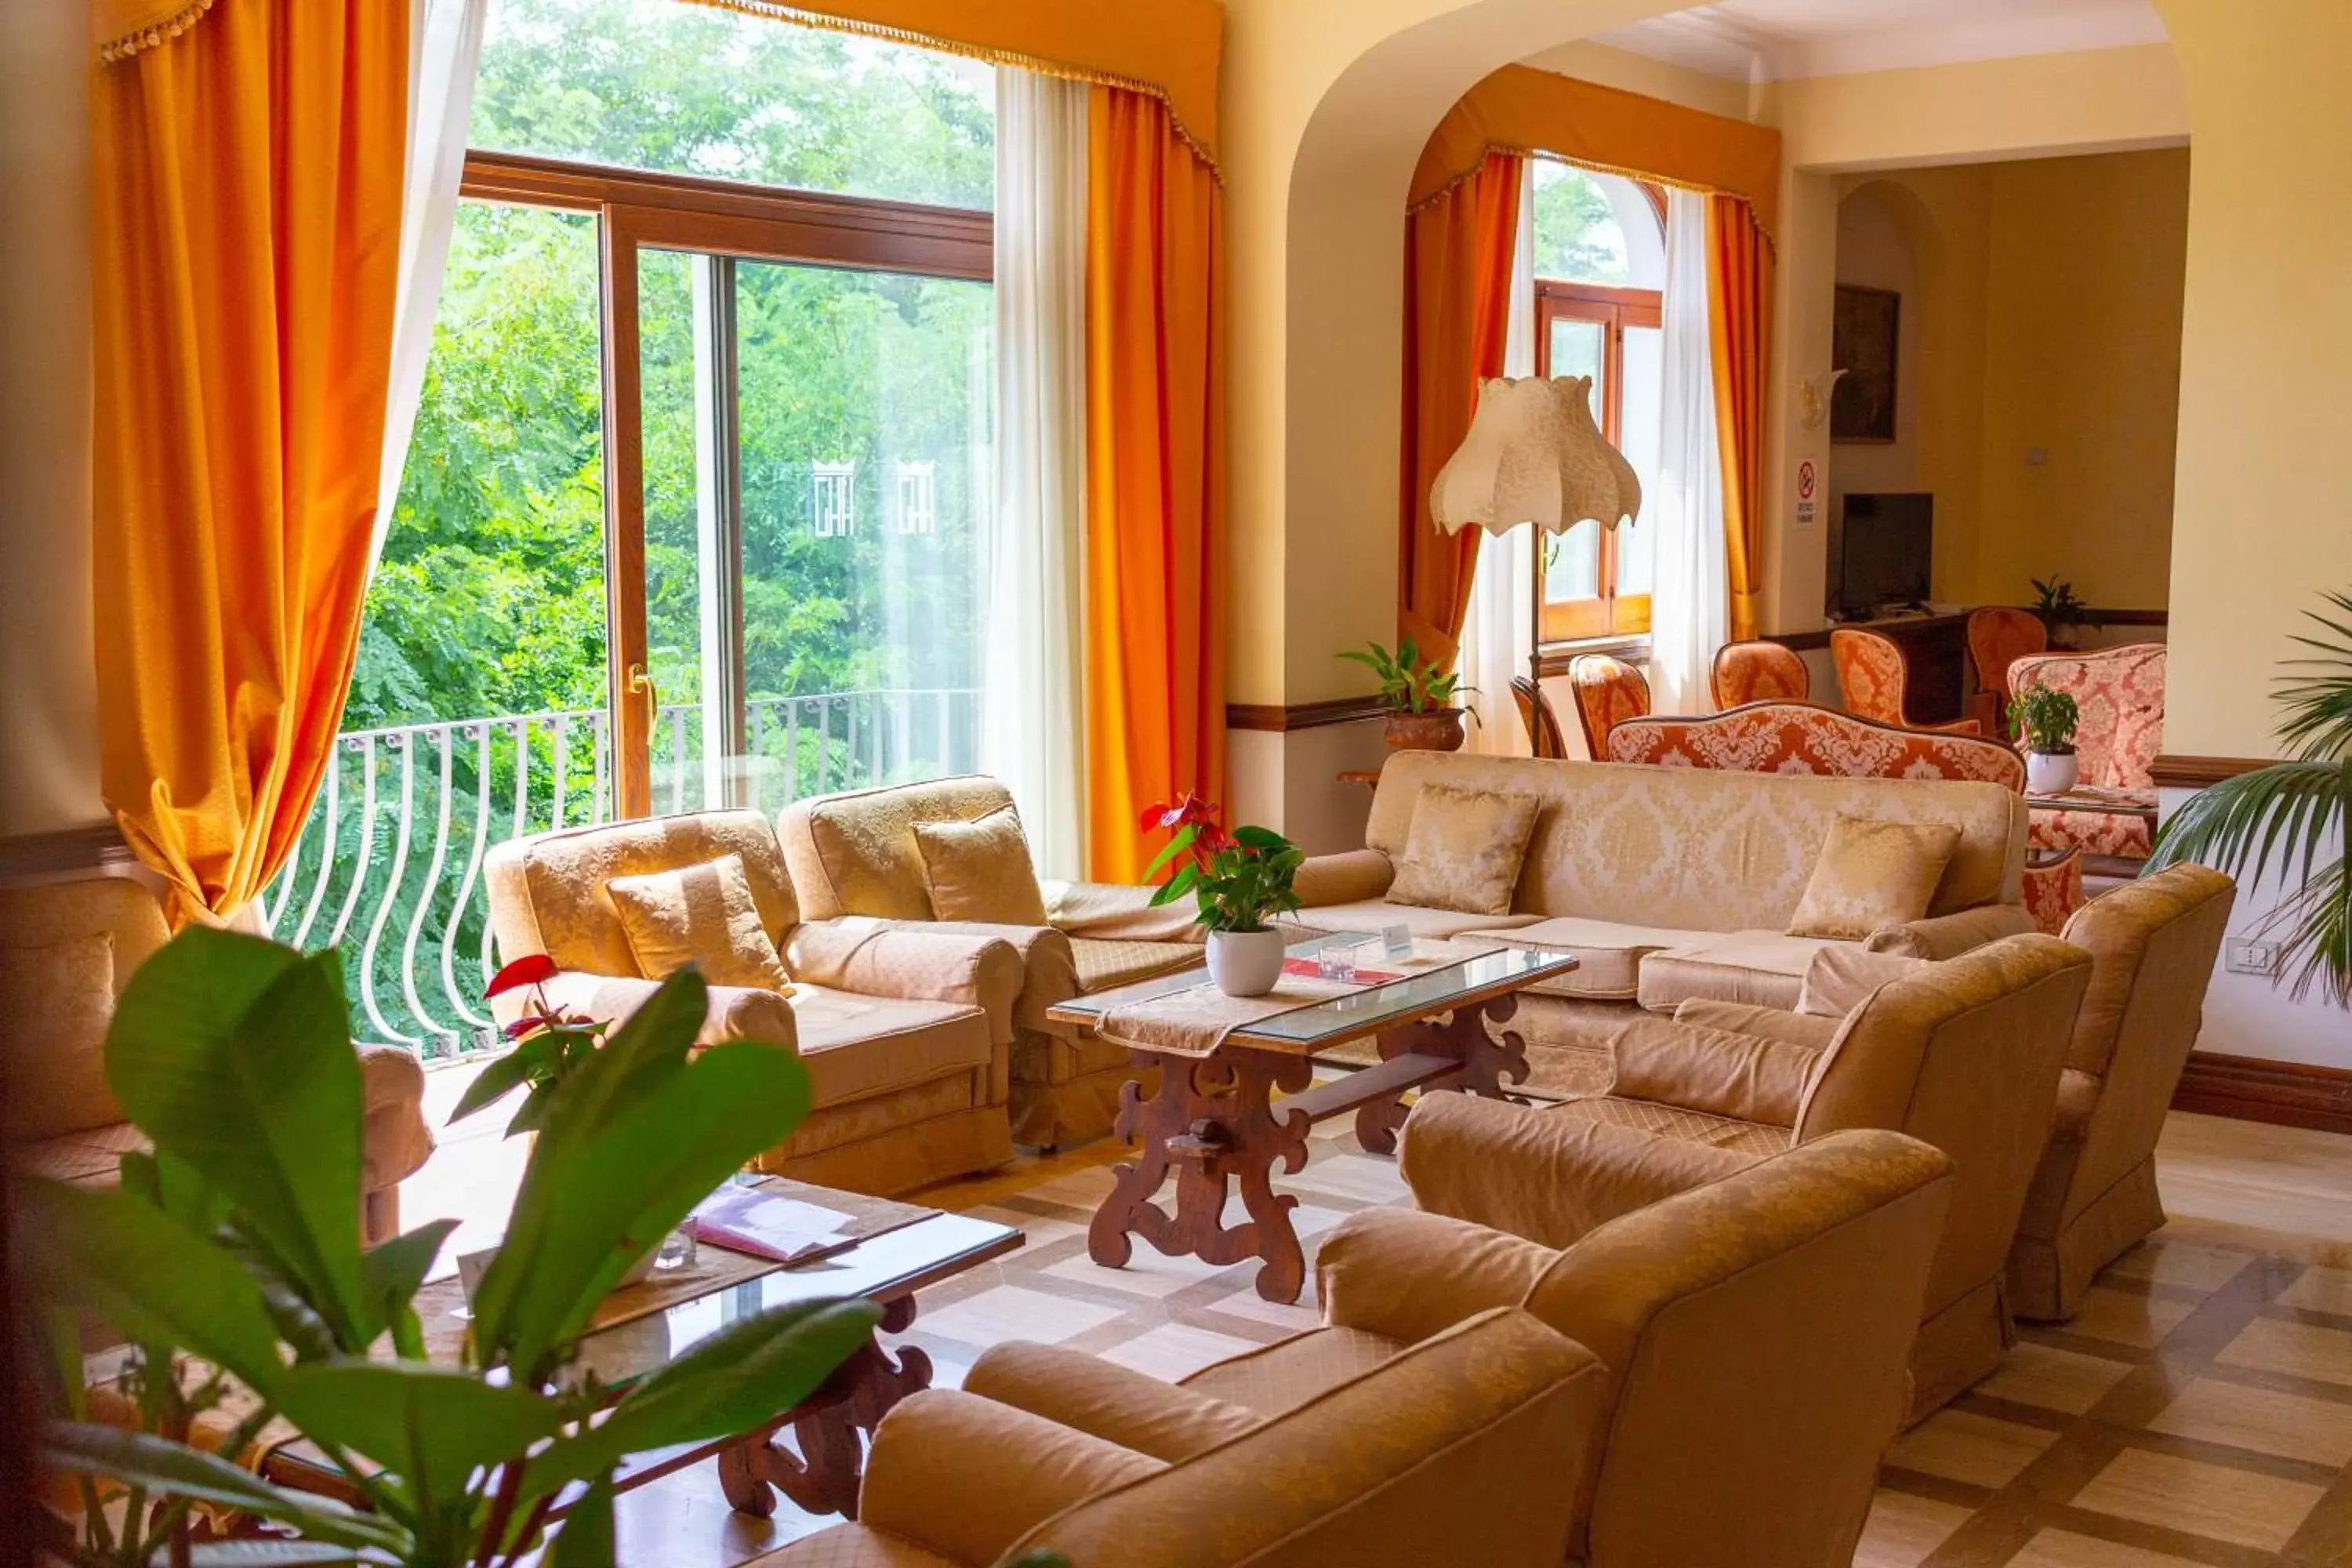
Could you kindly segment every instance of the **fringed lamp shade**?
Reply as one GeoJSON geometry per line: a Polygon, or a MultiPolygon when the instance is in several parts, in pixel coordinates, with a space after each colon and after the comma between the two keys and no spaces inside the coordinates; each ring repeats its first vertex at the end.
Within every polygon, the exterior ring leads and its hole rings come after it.
{"type": "Polygon", "coordinates": [[[1499,534],[1526,522],[1553,533],[1591,519],[1610,529],[1638,517],[1642,498],[1639,479],[1630,464],[1599,432],[1590,412],[1591,378],[1490,378],[1482,384],[1473,423],[1461,446],[1440,471],[1431,491],[1432,516],[1449,533],[1473,524],[1499,534]]]}

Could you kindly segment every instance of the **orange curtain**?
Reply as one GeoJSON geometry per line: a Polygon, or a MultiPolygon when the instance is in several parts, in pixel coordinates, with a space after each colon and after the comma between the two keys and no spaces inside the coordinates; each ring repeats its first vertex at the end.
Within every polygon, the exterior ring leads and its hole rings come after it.
{"type": "Polygon", "coordinates": [[[1482,531],[1471,527],[1450,536],[1438,528],[1430,512],[1430,492],[1437,475],[1468,432],[1482,380],[1502,374],[1523,158],[1511,153],[1488,153],[1475,174],[1410,213],[1407,217],[1402,429],[1400,511],[1400,633],[1449,658],[1464,625],[1482,531]]]}
{"type": "Polygon", "coordinates": [[[1759,595],[1762,585],[1765,374],[1769,352],[1772,252],[1751,203],[1718,193],[1709,198],[1706,213],[1709,303],[1714,388],[1722,467],[1731,639],[1745,640],[1757,636],[1759,595]]]}
{"type": "Polygon", "coordinates": [[[406,0],[233,0],[108,46],[92,86],[95,410],[94,536],[102,788],[128,841],[173,887],[179,919],[230,916],[265,887],[289,856],[330,761],[353,663],[377,503],[401,222],[410,37],[406,0]]]}
{"type": "Polygon", "coordinates": [[[1221,801],[1225,787],[1223,573],[1223,331],[1221,271],[1222,190],[1158,99],[1099,86],[1091,89],[1086,302],[1087,441],[1086,730],[1089,789],[1088,875],[1107,881],[1139,882],[1151,850],[1137,829],[1144,806],[1186,791],[1221,801]]]}

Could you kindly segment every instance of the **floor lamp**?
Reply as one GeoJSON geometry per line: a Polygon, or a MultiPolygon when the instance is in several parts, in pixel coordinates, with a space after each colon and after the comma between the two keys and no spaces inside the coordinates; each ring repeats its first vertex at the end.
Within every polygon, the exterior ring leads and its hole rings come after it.
{"type": "MultiPolygon", "coordinates": [[[[1630,463],[1600,434],[1590,409],[1591,377],[1494,378],[1482,382],[1471,426],[1432,485],[1431,510],[1437,525],[1450,534],[1474,524],[1499,536],[1524,523],[1556,535],[1588,519],[1610,529],[1638,519],[1642,499],[1640,481],[1630,463]]],[[[1529,678],[1538,705],[1541,706],[1541,592],[1529,595],[1531,630],[1529,678]]],[[[1540,580],[1539,551],[1533,566],[1540,580]]]]}

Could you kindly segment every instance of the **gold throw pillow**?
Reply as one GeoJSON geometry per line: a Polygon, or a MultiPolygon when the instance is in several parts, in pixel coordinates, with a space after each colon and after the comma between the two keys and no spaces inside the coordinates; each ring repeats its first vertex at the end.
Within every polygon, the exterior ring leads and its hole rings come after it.
{"type": "Polygon", "coordinates": [[[1904,923],[1925,917],[1944,871],[1958,846],[1960,830],[1949,825],[1893,823],[1839,816],[1818,856],[1811,878],[1787,930],[1790,935],[1860,941],[1881,926],[1904,923]]]}
{"type": "Polygon", "coordinates": [[[730,853],[713,860],[655,873],[614,878],[606,884],[642,976],[663,980],[690,961],[698,963],[709,984],[758,988],[791,994],[790,978],[773,942],[765,931],[740,855],[730,853]]]}
{"type": "Polygon", "coordinates": [[[933,915],[937,920],[1043,927],[1049,923],[1041,889],[1016,810],[1007,804],[974,820],[918,823],[914,828],[933,915]]]}
{"type": "Polygon", "coordinates": [[[0,1102],[0,1137],[10,1142],[43,1140],[115,1124],[126,1119],[105,1080],[103,1047],[113,1008],[114,956],[111,934],[98,932],[37,945],[0,947],[0,1016],[5,1017],[6,1096],[0,1102]]]}
{"type": "Polygon", "coordinates": [[[1417,794],[1403,854],[1385,899],[1389,902],[1478,914],[1507,915],[1540,803],[1536,796],[1484,792],[1425,784],[1417,794]]]}

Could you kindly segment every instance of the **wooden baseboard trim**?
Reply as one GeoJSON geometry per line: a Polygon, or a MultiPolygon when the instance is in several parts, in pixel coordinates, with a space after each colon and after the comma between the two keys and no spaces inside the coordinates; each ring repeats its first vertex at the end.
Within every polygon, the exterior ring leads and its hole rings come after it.
{"type": "Polygon", "coordinates": [[[2151,777],[2156,788],[2202,788],[2272,765],[2268,759],[2161,754],[2151,764],[2151,777]]]}
{"type": "Polygon", "coordinates": [[[2352,1070],[2306,1064],[2196,1051],[2190,1054],[2172,1102],[2173,1109],[2297,1128],[2352,1134],[2352,1070]]]}
{"type": "Polygon", "coordinates": [[[1226,708],[1227,729],[1264,732],[1283,732],[1358,722],[1384,717],[1387,710],[1374,697],[1361,696],[1328,700],[1290,706],[1229,703],[1226,708]]]}

